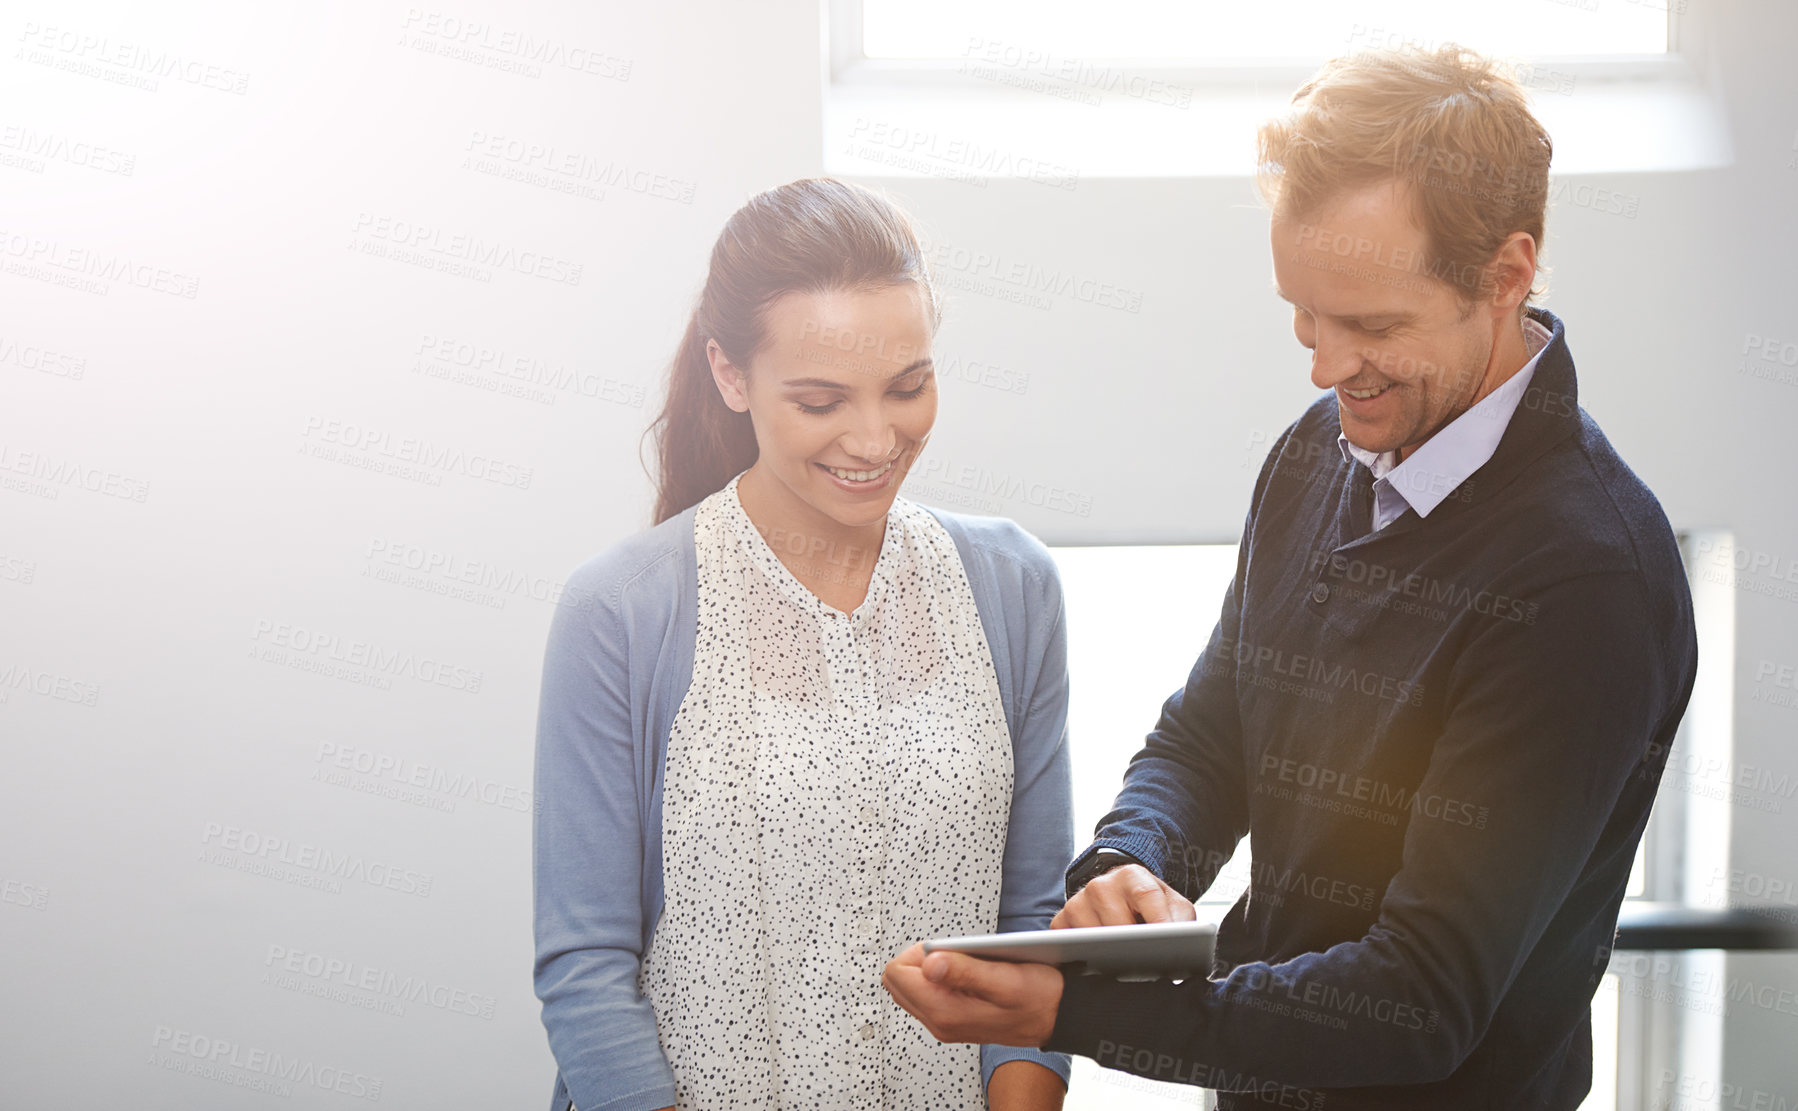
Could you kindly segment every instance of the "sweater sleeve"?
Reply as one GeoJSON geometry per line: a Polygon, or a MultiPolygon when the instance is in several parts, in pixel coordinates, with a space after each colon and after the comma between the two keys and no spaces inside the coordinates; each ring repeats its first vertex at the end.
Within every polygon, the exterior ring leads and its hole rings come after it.
{"type": "Polygon", "coordinates": [[[591,591],[588,605],[558,608],[552,621],[543,671],[536,739],[533,858],[535,953],[534,984],[553,1055],[577,1111],[651,1111],[675,1104],[675,1078],[661,1050],[651,1004],[637,989],[644,925],[641,901],[644,835],[637,790],[640,780],[631,695],[633,684],[626,633],[614,609],[591,591]]]}
{"type": "MultiPolygon", "coordinates": [[[[1041,573],[1024,578],[1024,588],[1039,595],[1018,599],[1022,613],[1047,618],[1030,638],[1031,668],[1025,673],[1030,682],[1014,744],[1014,790],[1003,863],[998,932],[1045,929],[1062,904],[1062,874],[1073,847],[1070,763],[1067,738],[1068,682],[1064,604],[1059,579],[1051,558],[1043,551],[1041,573]]],[[[998,1045],[981,1046],[983,1091],[999,1065],[1016,1060],[1031,1061],[1055,1072],[1066,1086],[1071,1064],[1065,1053],[998,1045]]],[[[1025,645],[1013,644],[1013,652],[1025,650],[1025,645]]]]}
{"type": "MultiPolygon", "coordinates": [[[[1239,1091],[1275,1084],[1322,1088],[1424,1083],[1450,1076],[1480,1041],[1498,1005],[1614,821],[1606,852],[1633,851],[1629,823],[1644,820],[1653,787],[1633,783],[1655,736],[1684,705],[1670,697],[1666,658],[1680,656],[1642,627],[1649,605],[1638,573],[1591,573],[1543,591],[1537,624],[1495,622],[1472,638],[1455,664],[1441,728],[1403,840],[1403,863],[1387,888],[1377,918],[1364,937],[1282,962],[1241,964],[1219,981],[1124,983],[1100,977],[1069,976],[1050,1045],[1140,1074],[1239,1091]],[[1432,806],[1452,806],[1454,818],[1432,819],[1432,806]],[[1639,792],[1621,815],[1618,802],[1626,790],[1639,792]]],[[[1166,788],[1178,821],[1196,816],[1179,801],[1185,779],[1166,788]]]]}

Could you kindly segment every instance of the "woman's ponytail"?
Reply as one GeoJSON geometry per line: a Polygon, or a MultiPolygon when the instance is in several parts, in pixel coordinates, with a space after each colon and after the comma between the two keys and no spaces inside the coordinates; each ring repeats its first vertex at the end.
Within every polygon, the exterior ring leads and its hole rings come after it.
{"type": "Polygon", "coordinates": [[[734,411],[725,404],[715,384],[706,351],[708,339],[702,333],[696,307],[670,368],[666,402],[652,429],[656,438],[660,481],[654,521],[659,524],[720,489],[755,461],[758,451],[749,413],[734,411]]]}

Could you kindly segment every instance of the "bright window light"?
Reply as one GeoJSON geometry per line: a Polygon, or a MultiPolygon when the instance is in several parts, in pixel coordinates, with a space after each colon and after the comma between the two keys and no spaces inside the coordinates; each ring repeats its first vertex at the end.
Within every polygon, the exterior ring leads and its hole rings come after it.
{"type": "Polygon", "coordinates": [[[1413,42],[1426,48],[1451,40],[1491,55],[1509,58],[1554,58],[1665,54],[1669,48],[1669,4],[1680,9],[1686,0],[1526,0],[1521,4],[1474,3],[1469,0],[1362,0],[1347,6],[1336,0],[1291,0],[1263,5],[1195,3],[1190,0],[1119,0],[1103,5],[1057,0],[862,0],[863,47],[868,58],[973,60],[1048,70],[1095,58],[1176,65],[1243,64],[1280,60],[1320,61],[1352,50],[1413,42]]]}
{"type": "MultiPolygon", "coordinates": [[[[1098,819],[1111,808],[1128,763],[1156,723],[1163,701],[1184,685],[1219,618],[1222,601],[1236,568],[1236,544],[1051,548],[1062,579],[1067,616],[1070,686],[1069,736],[1077,849],[1089,842],[1098,819]]],[[[1217,920],[1248,884],[1247,839],[1201,901],[1218,909],[1210,917],[1217,920]]]]}
{"type": "Polygon", "coordinates": [[[1593,998],[1591,1010],[1593,1057],[1592,1086],[1578,1111],[1616,1111],[1618,1096],[1619,1032],[1620,1026],[1619,979],[1615,974],[1606,974],[1593,998]]]}

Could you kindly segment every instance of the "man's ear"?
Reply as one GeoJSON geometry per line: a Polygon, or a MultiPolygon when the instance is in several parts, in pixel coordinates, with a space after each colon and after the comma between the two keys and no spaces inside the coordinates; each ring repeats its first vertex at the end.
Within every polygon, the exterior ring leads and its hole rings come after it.
{"type": "Polygon", "coordinates": [[[1536,242],[1527,232],[1512,232],[1495,252],[1487,268],[1494,315],[1508,315],[1514,312],[1528,296],[1535,279],[1536,269],[1536,242]]]}
{"type": "Polygon", "coordinates": [[[725,404],[735,412],[747,412],[749,408],[746,377],[743,371],[730,361],[714,339],[707,341],[706,352],[713,379],[725,404]]]}

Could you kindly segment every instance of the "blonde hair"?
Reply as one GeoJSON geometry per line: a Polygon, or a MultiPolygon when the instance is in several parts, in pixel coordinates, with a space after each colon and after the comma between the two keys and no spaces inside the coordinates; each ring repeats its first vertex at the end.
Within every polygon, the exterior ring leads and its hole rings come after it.
{"type": "Polygon", "coordinates": [[[1362,52],[1329,61],[1293,95],[1291,110],[1259,128],[1256,183],[1262,199],[1276,215],[1302,220],[1345,193],[1386,180],[1406,182],[1415,220],[1427,236],[1430,275],[1449,284],[1465,304],[1490,289],[1486,266],[1509,235],[1520,231],[1532,236],[1540,252],[1544,231],[1552,141],[1530,110],[1526,94],[1509,67],[1452,43],[1428,52],[1413,48],[1362,52]]]}

